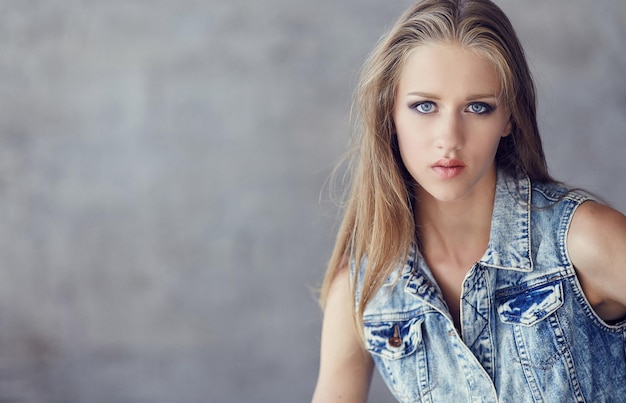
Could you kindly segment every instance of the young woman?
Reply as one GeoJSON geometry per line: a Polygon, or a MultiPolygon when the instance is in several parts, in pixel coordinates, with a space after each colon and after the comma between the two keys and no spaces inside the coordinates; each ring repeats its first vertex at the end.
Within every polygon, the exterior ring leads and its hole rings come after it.
{"type": "Polygon", "coordinates": [[[488,0],[424,0],[406,12],[375,49],[363,69],[357,97],[359,131],[352,188],[322,290],[324,313],[319,377],[313,400],[317,402],[365,402],[374,365],[398,401],[410,402],[605,402],[626,400],[626,216],[554,181],[547,170],[536,121],[534,87],[524,55],[510,22],[498,7],[488,0]]]}

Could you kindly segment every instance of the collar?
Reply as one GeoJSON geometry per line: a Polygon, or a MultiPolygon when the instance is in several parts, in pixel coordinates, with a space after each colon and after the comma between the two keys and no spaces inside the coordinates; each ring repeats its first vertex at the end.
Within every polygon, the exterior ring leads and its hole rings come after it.
{"type": "Polygon", "coordinates": [[[518,178],[513,177],[498,169],[489,243],[486,252],[479,261],[480,265],[501,269],[528,272],[533,271],[533,263],[531,258],[530,239],[530,233],[531,185],[530,180],[526,175],[518,178]]]}

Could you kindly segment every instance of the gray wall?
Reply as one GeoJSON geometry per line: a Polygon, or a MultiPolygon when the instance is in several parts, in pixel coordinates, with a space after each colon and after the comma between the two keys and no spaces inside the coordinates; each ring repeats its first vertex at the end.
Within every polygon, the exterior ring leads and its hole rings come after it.
{"type": "MultiPolygon", "coordinates": [[[[0,9],[0,402],[299,402],[309,400],[316,378],[321,314],[315,302],[315,289],[321,280],[337,224],[337,211],[324,184],[347,144],[349,104],[359,66],[371,46],[410,1],[166,0],[1,0],[0,9]]],[[[583,1],[501,1],[522,37],[540,89],[540,120],[551,168],[557,177],[600,193],[622,210],[626,209],[625,167],[626,128],[626,3],[621,0],[583,1]]],[[[386,392],[376,382],[371,401],[385,401],[386,392]]]]}

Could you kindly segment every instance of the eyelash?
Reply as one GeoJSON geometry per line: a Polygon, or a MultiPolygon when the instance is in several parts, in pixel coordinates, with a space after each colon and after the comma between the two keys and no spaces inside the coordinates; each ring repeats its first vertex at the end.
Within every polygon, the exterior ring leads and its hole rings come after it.
{"type": "Polygon", "coordinates": [[[475,113],[479,115],[484,115],[488,114],[493,111],[494,108],[490,105],[486,103],[482,102],[474,102],[476,103],[472,103],[465,109],[470,109],[474,106],[479,106],[483,108],[481,112],[469,112],[471,113],[475,113]]]}
{"type": "Polygon", "coordinates": [[[411,106],[411,108],[415,110],[419,113],[424,114],[428,114],[433,112],[431,111],[421,111],[419,108],[425,105],[430,105],[433,109],[436,107],[435,103],[434,103],[430,101],[419,101],[411,106]]]}
{"type": "MultiPolygon", "coordinates": [[[[481,115],[486,115],[492,112],[495,108],[488,104],[483,102],[472,102],[464,109],[470,113],[481,115]],[[474,106],[478,106],[482,107],[481,112],[472,112],[471,109],[474,106]]],[[[419,108],[424,105],[430,105],[433,109],[437,106],[434,102],[430,101],[420,101],[409,106],[414,110],[421,114],[429,114],[434,111],[421,111],[419,108]]]]}

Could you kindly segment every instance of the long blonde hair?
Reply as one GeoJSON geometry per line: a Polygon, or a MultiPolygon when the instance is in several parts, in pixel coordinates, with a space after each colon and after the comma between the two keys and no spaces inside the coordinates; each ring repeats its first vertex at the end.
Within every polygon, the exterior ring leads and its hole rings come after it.
{"type": "Polygon", "coordinates": [[[358,267],[363,258],[367,256],[367,264],[362,280],[359,302],[356,307],[357,323],[361,329],[363,310],[400,262],[406,259],[410,244],[416,241],[416,230],[413,213],[413,198],[415,183],[404,167],[398,149],[393,120],[393,114],[399,77],[407,57],[414,48],[425,43],[444,42],[457,43],[474,50],[488,59],[495,67],[501,82],[501,101],[505,102],[511,113],[512,133],[501,140],[496,156],[497,167],[513,174],[525,174],[535,181],[554,182],[548,173],[536,120],[535,89],[523,51],[509,20],[501,10],[489,0],[424,0],[407,10],[376,46],[363,66],[355,99],[356,117],[351,188],[321,292],[321,304],[324,308],[330,285],[340,267],[350,259],[358,267]]]}

